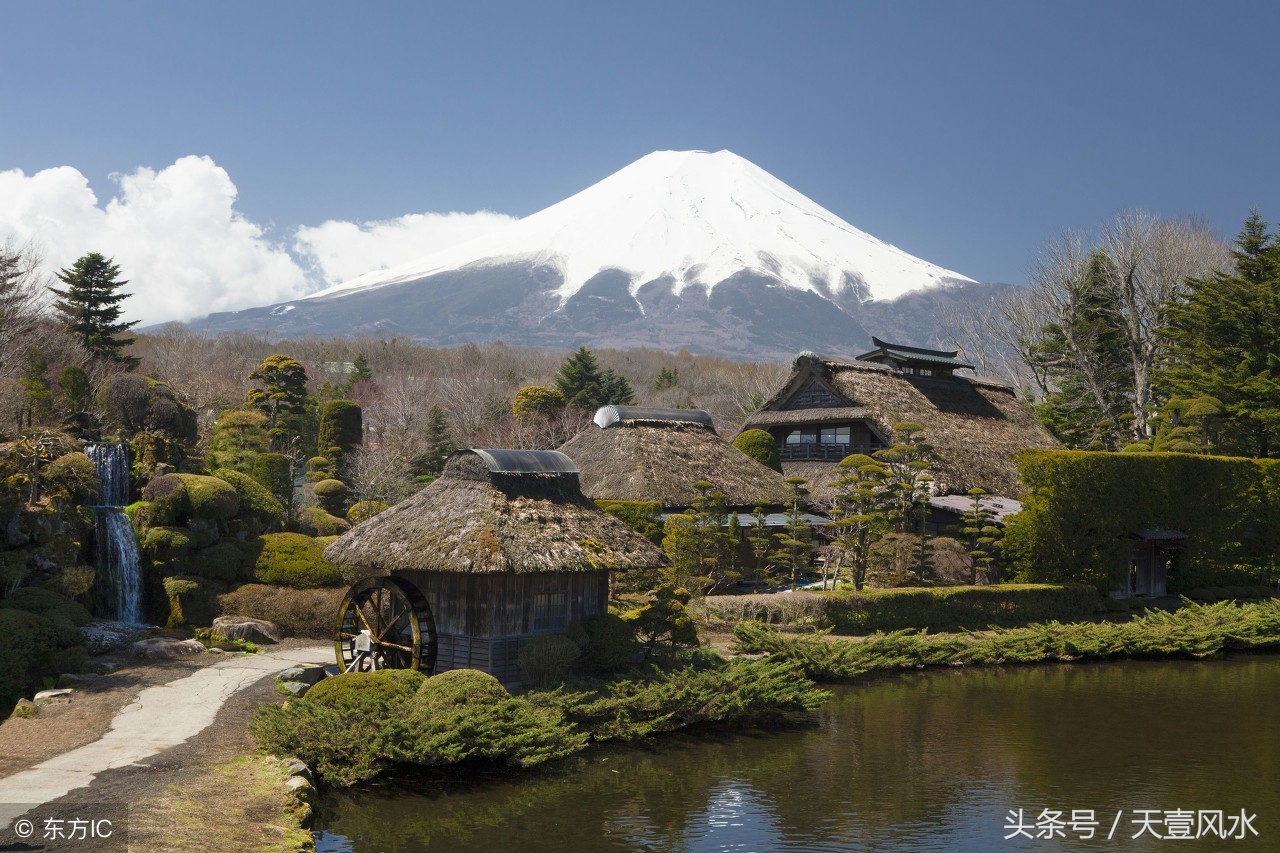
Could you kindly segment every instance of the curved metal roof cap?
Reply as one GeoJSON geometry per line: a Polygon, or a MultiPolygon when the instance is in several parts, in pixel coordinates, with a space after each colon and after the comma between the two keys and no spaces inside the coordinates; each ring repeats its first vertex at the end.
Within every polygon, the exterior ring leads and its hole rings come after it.
{"type": "Polygon", "coordinates": [[[598,427],[605,429],[626,421],[659,422],[694,424],[700,425],[708,429],[714,429],[712,418],[707,412],[701,410],[630,406],[603,406],[597,410],[593,420],[598,427]]]}
{"type": "Polygon", "coordinates": [[[488,449],[470,448],[471,452],[480,457],[487,465],[491,473],[517,474],[534,473],[577,474],[579,469],[570,457],[558,451],[548,451],[505,449],[488,449]]]}

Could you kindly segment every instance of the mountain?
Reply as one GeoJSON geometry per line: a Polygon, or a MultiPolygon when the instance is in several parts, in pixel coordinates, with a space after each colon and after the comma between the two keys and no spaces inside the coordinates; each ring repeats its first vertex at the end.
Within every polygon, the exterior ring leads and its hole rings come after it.
{"type": "Polygon", "coordinates": [[[966,298],[976,281],[913,256],[857,229],[750,162],[730,152],[654,152],[567,199],[485,235],[396,268],[372,272],[300,300],[208,317],[191,325],[204,330],[261,330],[282,338],[302,334],[402,334],[426,343],[443,345],[500,339],[512,344],[564,349],[578,346],[648,346],[753,358],[787,357],[804,348],[844,354],[871,347],[867,323],[882,315],[914,342],[927,344],[934,335],[934,317],[909,335],[913,321],[888,307],[896,303],[934,305],[945,289],[945,301],[966,298]]]}

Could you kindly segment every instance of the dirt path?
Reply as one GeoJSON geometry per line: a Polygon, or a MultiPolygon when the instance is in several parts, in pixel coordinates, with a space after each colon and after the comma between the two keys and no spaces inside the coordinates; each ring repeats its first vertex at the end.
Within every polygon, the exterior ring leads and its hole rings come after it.
{"type": "Polygon", "coordinates": [[[131,805],[140,802],[136,784],[94,784],[102,774],[133,776],[130,770],[142,767],[149,773],[162,768],[171,753],[185,762],[206,763],[222,750],[194,754],[180,746],[210,728],[226,703],[233,719],[215,728],[236,746],[230,756],[252,750],[243,727],[254,707],[273,696],[270,675],[299,664],[327,664],[332,658],[330,646],[289,643],[262,654],[231,657],[206,666],[172,662],[138,667],[106,677],[102,689],[78,691],[66,708],[51,708],[31,720],[10,720],[0,727],[0,749],[6,753],[0,786],[0,829],[35,805],[73,800],[92,785],[94,801],[131,805]],[[236,702],[237,694],[252,692],[253,701],[236,702]]]}

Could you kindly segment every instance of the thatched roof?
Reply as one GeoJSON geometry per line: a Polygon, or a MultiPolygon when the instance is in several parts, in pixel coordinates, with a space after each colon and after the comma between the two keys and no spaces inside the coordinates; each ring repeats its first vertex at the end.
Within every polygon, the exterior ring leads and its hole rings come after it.
{"type": "Polygon", "coordinates": [[[382,575],[396,569],[481,573],[576,572],[651,567],[665,562],[660,550],[620,521],[602,511],[581,493],[577,468],[570,459],[554,451],[460,450],[450,456],[440,477],[416,495],[348,531],[325,550],[325,558],[345,568],[348,576],[382,575]]]}
{"type": "MultiPolygon", "coordinates": [[[[893,424],[909,420],[920,424],[939,458],[932,470],[937,494],[965,493],[975,486],[994,494],[1016,497],[1023,492],[1013,455],[1025,448],[1049,449],[1062,447],[1026,405],[1019,401],[1011,388],[995,381],[966,377],[928,377],[909,375],[883,365],[859,361],[841,362],[806,353],[797,358],[787,383],[745,422],[743,429],[830,422],[845,416],[865,420],[871,428],[892,441],[893,424]],[[811,409],[795,409],[790,402],[816,383],[832,395],[829,406],[811,409]]],[[[830,496],[826,484],[834,479],[832,464],[811,462],[783,462],[787,475],[807,477],[814,498],[830,496]]]]}
{"type": "Polygon", "coordinates": [[[593,499],[655,501],[670,509],[689,507],[697,495],[691,484],[706,480],[725,495],[729,507],[779,506],[787,501],[788,489],[783,475],[762,465],[719,437],[705,412],[697,412],[687,420],[657,419],[638,407],[626,407],[631,417],[609,421],[609,427],[590,425],[559,448],[579,465],[583,491],[593,499]]]}

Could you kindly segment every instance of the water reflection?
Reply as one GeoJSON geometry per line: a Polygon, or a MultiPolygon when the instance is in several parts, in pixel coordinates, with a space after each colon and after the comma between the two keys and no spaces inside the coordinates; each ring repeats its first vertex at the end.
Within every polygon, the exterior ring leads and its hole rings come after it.
{"type": "Polygon", "coordinates": [[[1134,840],[1133,810],[1216,809],[1254,812],[1259,836],[1249,841],[1178,841],[1178,849],[1277,849],[1280,767],[1275,760],[1280,734],[1271,717],[1280,700],[1280,657],[1256,656],[1208,662],[1151,662],[936,671],[886,676],[839,690],[813,726],[795,730],[674,737],[647,747],[601,750],[541,774],[445,774],[324,799],[319,850],[389,851],[429,849],[539,851],[575,850],[784,851],[1163,849],[1153,838],[1134,840]],[[1114,841],[1004,839],[1008,810],[1020,808],[1032,820],[1044,810],[1094,810],[1104,838],[1117,809],[1125,812],[1114,841]]]}

